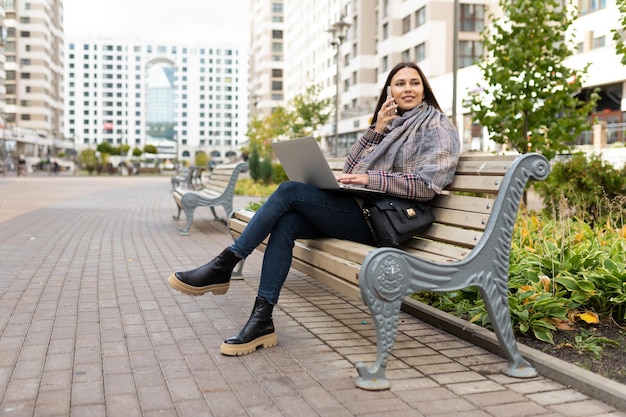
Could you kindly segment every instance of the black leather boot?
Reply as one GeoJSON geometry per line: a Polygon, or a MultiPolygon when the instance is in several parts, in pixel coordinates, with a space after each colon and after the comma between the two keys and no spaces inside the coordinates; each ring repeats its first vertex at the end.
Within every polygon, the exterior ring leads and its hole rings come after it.
{"type": "Polygon", "coordinates": [[[253,352],[260,346],[267,348],[274,346],[278,343],[272,319],[273,305],[263,298],[257,297],[255,303],[252,313],[248,321],[241,331],[236,336],[226,339],[219,349],[222,354],[232,356],[249,354],[253,352]]]}
{"type": "Polygon", "coordinates": [[[229,287],[231,275],[234,268],[241,259],[228,248],[208,263],[195,269],[182,272],[176,272],[169,276],[168,281],[173,288],[183,293],[194,296],[205,294],[207,292],[212,292],[217,295],[226,293],[229,287]]]}

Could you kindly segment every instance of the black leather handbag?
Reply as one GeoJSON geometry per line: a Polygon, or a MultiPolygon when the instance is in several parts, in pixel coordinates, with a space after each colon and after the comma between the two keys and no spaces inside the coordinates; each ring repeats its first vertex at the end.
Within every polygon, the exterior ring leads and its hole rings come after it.
{"type": "Polygon", "coordinates": [[[390,196],[385,196],[378,198],[368,198],[363,200],[362,208],[363,214],[371,229],[376,240],[377,246],[382,247],[395,246],[409,239],[417,233],[424,230],[434,222],[434,216],[429,206],[422,202],[390,196]]]}

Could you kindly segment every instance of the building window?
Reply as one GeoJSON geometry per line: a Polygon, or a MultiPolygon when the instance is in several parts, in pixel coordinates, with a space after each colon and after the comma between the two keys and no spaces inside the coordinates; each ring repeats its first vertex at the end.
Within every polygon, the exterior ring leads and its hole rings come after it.
{"type": "Polygon", "coordinates": [[[478,32],[482,31],[484,27],[485,17],[485,9],[484,5],[468,4],[461,4],[460,7],[460,25],[461,31],[472,32],[478,32]]]}
{"type": "Polygon", "coordinates": [[[409,15],[402,20],[403,35],[404,34],[408,33],[411,29],[411,16],[409,15]]]}
{"type": "Polygon", "coordinates": [[[410,61],[410,52],[408,49],[402,52],[402,56],[401,60],[404,62],[410,61]]]}
{"type": "Polygon", "coordinates": [[[415,62],[420,62],[426,59],[426,54],[425,43],[421,43],[415,47],[415,62]]]}
{"type": "Polygon", "coordinates": [[[283,13],[283,4],[281,3],[272,3],[272,13],[281,14],[283,13]]]}
{"type": "Polygon", "coordinates": [[[283,76],[283,70],[281,69],[272,69],[272,77],[275,78],[279,78],[283,76]]]}
{"type": "Polygon", "coordinates": [[[382,39],[384,40],[388,38],[389,36],[389,27],[387,23],[384,23],[382,27],[382,39]]]}
{"type": "Polygon", "coordinates": [[[593,39],[593,49],[596,49],[601,48],[605,46],[605,41],[606,37],[605,36],[601,36],[593,39]]]}
{"type": "Polygon", "coordinates": [[[606,0],[579,0],[579,9],[581,14],[586,14],[590,13],[606,8],[606,0]]]}
{"type": "Polygon", "coordinates": [[[273,42],[272,45],[272,52],[283,52],[283,44],[278,42],[273,42]]]}
{"type": "Polygon", "coordinates": [[[416,28],[425,24],[426,22],[426,10],[425,6],[418,9],[415,13],[415,28],[416,28]]]}
{"type": "Polygon", "coordinates": [[[483,52],[483,47],[481,42],[477,41],[460,41],[459,48],[459,68],[462,68],[470,66],[474,64],[474,62],[482,58],[483,52]]]}
{"type": "Polygon", "coordinates": [[[272,91],[281,91],[283,87],[282,85],[282,81],[272,81],[272,91]]]}
{"type": "Polygon", "coordinates": [[[283,31],[281,30],[272,30],[272,38],[275,39],[283,39],[283,31]]]}

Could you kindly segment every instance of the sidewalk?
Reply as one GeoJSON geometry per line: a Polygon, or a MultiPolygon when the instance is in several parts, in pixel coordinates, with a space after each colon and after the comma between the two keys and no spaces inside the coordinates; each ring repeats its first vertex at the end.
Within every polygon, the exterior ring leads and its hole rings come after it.
{"type": "MultiPolygon", "coordinates": [[[[175,210],[168,177],[138,177],[0,176],[0,416],[194,416],[305,416],[484,417],[547,416],[626,417],[612,406],[546,377],[523,380],[508,378],[499,372],[505,361],[496,355],[402,312],[398,338],[387,371],[393,389],[381,392],[369,392],[354,388],[355,362],[376,360],[375,332],[367,309],[360,302],[348,300],[295,270],[291,270],[274,315],[280,345],[240,357],[225,357],[218,352],[222,340],[236,333],[248,318],[256,292],[262,253],[256,252],[246,260],[243,280],[234,280],[227,295],[191,297],[170,290],[166,280],[171,271],[191,268],[207,261],[232,242],[226,226],[213,220],[209,210],[198,209],[189,237],[178,236],[179,223],[172,220],[175,210]]],[[[244,207],[249,199],[236,197],[235,206],[244,207]]]]}

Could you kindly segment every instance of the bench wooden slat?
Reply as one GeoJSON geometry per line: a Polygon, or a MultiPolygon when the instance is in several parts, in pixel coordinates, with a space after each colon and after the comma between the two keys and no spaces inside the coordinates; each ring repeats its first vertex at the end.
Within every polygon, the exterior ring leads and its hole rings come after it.
{"type": "Polygon", "coordinates": [[[491,198],[469,196],[442,194],[437,196],[428,203],[433,207],[437,207],[456,210],[463,210],[477,213],[490,214],[492,210],[495,200],[491,198]]]}
{"type": "Polygon", "coordinates": [[[437,241],[470,248],[474,247],[478,242],[482,236],[483,233],[478,231],[460,228],[442,224],[435,223],[420,235],[425,238],[437,241]]]}
{"type": "Polygon", "coordinates": [[[225,184],[218,183],[214,182],[204,183],[204,189],[202,190],[209,190],[215,193],[216,194],[221,194],[227,185],[227,183],[225,184]]]}
{"type": "Polygon", "coordinates": [[[372,247],[354,242],[329,238],[322,238],[310,240],[306,239],[298,240],[309,247],[324,251],[325,252],[331,253],[336,256],[339,256],[353,262],[360,264],[363,258],[373,249],[372,247]]]}
{"type": "MultiPolygon", "coordinates": [[[[456,169],[455,175],[483,175],[487,176],[492,175],[504,175],[515,159],[515,156],[499,156],[489,155],[487,156],[463,156],[459,158],[459,162],[456,169]]],[[[345,164],[345,158],[328,158],[327,161],[333,171],[342,171],[345,164]]]]}
{"type": "Polygon", "coordinates": [[[491,158],[487,159],[469,159],[461,158],[456,169],[455,175],[480,175],[484,176],[497,175],[501,176],[505,174],[507,170],[511,165],[514,159],[494,160],[491,158]]]}
{"type": "Polygon", "coordinates": [[[446,190],[479,193],[497,193],[501,186],[503,177],[501,176],[487,176],[465,175],[454,176],[452,184],[445,188],[446,190]]]}
{"type": "Polygon", "coordinates": [[[315,248],[308,245],[304,242],[297,241],[294,247],[294,257],[300,261],[308,264],[320,270],[325,271],[333,275],[340,276],[348,282],[358,286],[358,275],[361,263],[356,263],[327,252],[315,248]]]}
{"type": "Polygon", "coordinates": [[[228,182],[233,172],[232,170],[228,170],[226,171],[215,171],[211,173],[208,180],[211,181],[215,181],[228,182]]]}
{"type": "Polygon", "coordinates": [[[431,209],[438,223],[440,223],[454,226],[479,230],[483,230],[486,226],[489,216],[488,214],[466,212],[468,211],[453,210],[434,207],[431,209]]]}
{"type": "Polygon", "coordinates": [[[400,248],[418,257],[440,263],[446,263],[463,259],[470,253],[471,249],[467,248],[424,239],[416,238],[400,245],[400,248]]]}

